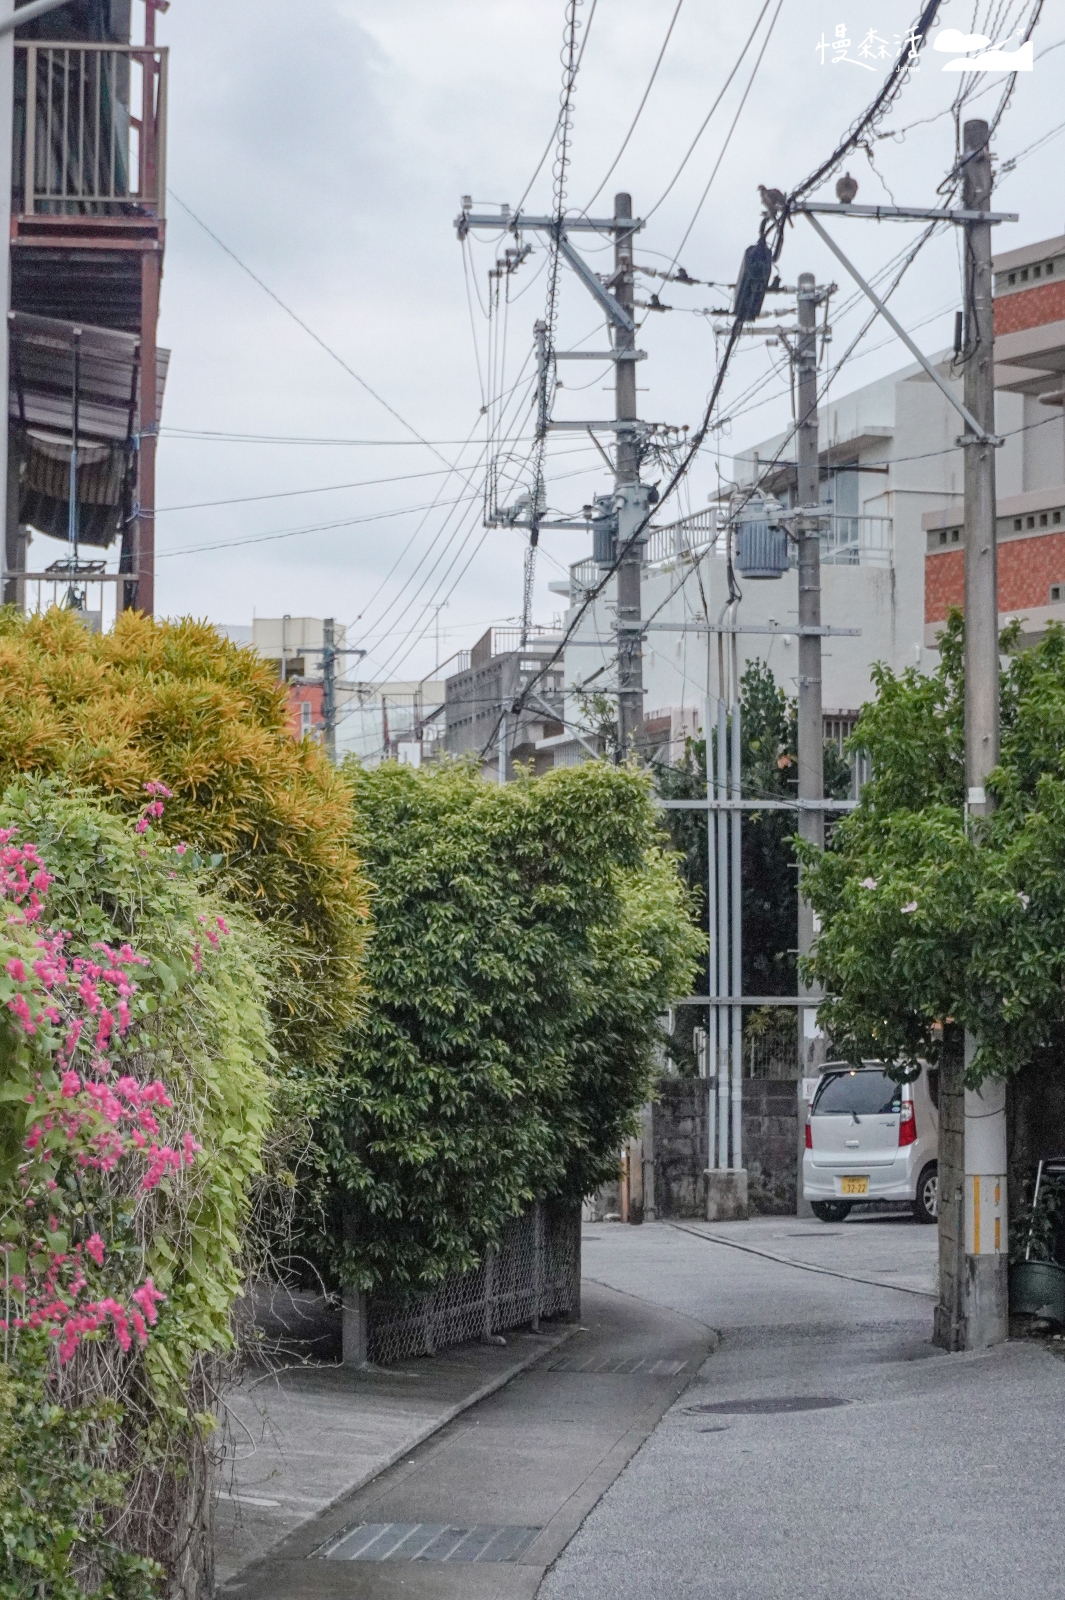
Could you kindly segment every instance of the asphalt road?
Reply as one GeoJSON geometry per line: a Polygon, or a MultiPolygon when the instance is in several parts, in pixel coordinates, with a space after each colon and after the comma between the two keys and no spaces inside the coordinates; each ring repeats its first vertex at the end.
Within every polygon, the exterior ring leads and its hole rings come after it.
{"type": "Polygon", "coordinates": [[[589,1516],[543,1581],[539,1600],[623,1600],[660,1595],[679,1600],[1002,1600],[1065,1595],[1065,1363],[1034,1344],[1011,1344],[980,1355],[944,1355],[930,1345],[936,1232],[907,1220],[868,1220],[855,1216],[835,1228],[790,1218],[744,1224],[591,1228],[585,1246],[585,1274],[619,1291],[711,1324],[721,1335],[720,1346],[589,1516]]]}

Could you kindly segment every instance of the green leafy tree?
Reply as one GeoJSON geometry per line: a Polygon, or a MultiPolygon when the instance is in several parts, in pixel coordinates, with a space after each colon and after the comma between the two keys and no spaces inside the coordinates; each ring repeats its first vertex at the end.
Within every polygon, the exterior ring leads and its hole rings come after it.
{"type": "Polygon", "coordinates": [[[999,804],[988,819],[967,819],[963,807],[962,620],[955,615],[943,640],[941,662],[935,674],[877,672],[878,698],[861,716],[861,741],[872,757],[873,776],[856,811],[837,827],[832,850],[819,860],[807,851],[808,886],[823,925],[810,970],[834,997],[822,1010],[836,1046],[852,1059],[876,1055],[910,1064],[940,1055],[951,1025],[971,1031],[980,1045],[970,1067],[970,1082],[1032,1071],[1060,1081],[1065,1060],[1065,632],[1053,625],[1039,644],[1012,657],[1002,674],[1002,760],[988,783],[999,804]]]}
{"type": "Polygon", "coordinates": [[[283,689],[253,651],[236,647],[209,625],[187,619],[170,624],[123,612],[111,632],[91,634],[69,610],[26,616],[0,608],[0,790],[21,773],[57,774],[69,785],[83,786],[112,797],[132,816],[140,812],[145,782],[160,781],[172,791],[162,826],[172,842],[185,841],[205,857],[219,856],[216,886],[233,902],[249,910],[274,938],[284,964],[283,979],[271,994],[276,1046],[284,1059],[327,1065],[361,1003],[362,951],[367,932],[366,887],[350,842],[350,786],[313,741],[292,739],[287,728],[283,689]]]}
{"type": "Polygon", "coordinates": [[[307,1199],[315,1249],[331,1276],[369,1288],[419,1286],[474,1264],[483,1248],[536,1193],[579,1198],[616,1170],[619,1146],[648,1093],[658,1016],[689,984],[701,944],[673,858],[663,853],[647,779],[632,768],[594,762],[497,787],[463,765],[418,772],[390,763],[372,772],[353,770],[357,845],[375,887],[368,975],[374,998],[365,1020],[352,1029],[336,1077],[306,1085],[321,1152],[318,1195],[307,1199]]]}

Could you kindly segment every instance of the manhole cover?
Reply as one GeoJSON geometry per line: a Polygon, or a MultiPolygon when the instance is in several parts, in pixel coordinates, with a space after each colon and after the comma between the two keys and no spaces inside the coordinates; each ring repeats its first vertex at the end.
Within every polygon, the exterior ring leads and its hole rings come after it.
{"type": "Polygon", "coordinates": [[[409,1561],[505,1563],[518,1561],[541,1531],[538,1527],[483,1525],[463,1529],[449,1525],[388,1523],[358,1525],[320,1553],[328,1560],[367,1562],[409,1561]]]}
{"type": "Polygon", "coordinates": [[[837,1397],[815,1396],[785,1396],[707,1403],[686,1407],[685,1411],[690,1414],[713,1414],[730,1415],[749,1414],[760,1415],[828,1409],[848,1405],[850,1401],[837,1397]]]}

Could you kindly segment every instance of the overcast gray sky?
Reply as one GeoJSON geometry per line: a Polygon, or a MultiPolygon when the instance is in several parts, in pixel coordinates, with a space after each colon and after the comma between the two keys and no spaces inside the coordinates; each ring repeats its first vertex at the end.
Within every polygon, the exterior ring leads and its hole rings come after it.
{"type": "MultiPolygon", "coordinates": [[[[481,527],[482,393],[518,385],[547,287],[541,244],[512,281],[504,355],[497,321],[495,372],[488,371],[487,272],[506,239],[477,238],[470,249],[479,373],[455,219],[464,192],[488,206],[520,200],[557,118],[565,0],[258,0],[174,0],[158,31],[172,49],[168,236],[161,337],[173,350],[159,459],[158,610],[244,624],[257,615],[335,615],[371,653],[364,675],[416,676],[433,669],[436,605],[445,654],[520,612],[522,540],[517,532],[481,527]],[[189,216],[180,199],[399,415],[392,415],[288,317],[189,216]]],[[[889,61],[861,62],[860,43],[872,32],[892,49],[919,7],[904,0],[772,0],[753,45],[677,181],[637,240],[636,260],[667,267],[691,223],[764,45],[756,77],[679,260],[691,277],[730,281],[759,225],[758,183],[787,189],[814,168],[876,91],[889,61]],[[850,44],[843,61],[817,47],[842,25],[850,44]]],[[[592,211],[609,213],[615,189],[629,189],[637,215],[648,215],[673,177],[761,11],[761,0],[683,0],[654,86],[629,144],[592,211]]],[[[568,205],[584,208],[618,152],[676,9],[676,0],[598,0],[574,97],[568,205]]],[[[849,160],[863,200],[931,205],[953,158],[952,98],[960,80],[930,51],[885,126],[909,131],[849,160]]],[[[723,291],[648,283],[672,309],[641,330],[640,410],[647,419],[696,426],[714,375],[714,336],[701,308],[721,304],[723,291]]],[[[751,339],[730,372],[721,414],[735,416],[695,465],[681,510],[702,506],[735,452],[786,425],[787,376],[772,374],[780,354],[751,339]]],[[[993,146],[1004,163],[1061,121],[1065,49],[1045,51],[1065,38],[1065,0],[1045,0],[1032,73],[1022,75],[993,146]]],[[[1002,250],[1064,231],[1062,135],[1002,178],[996,202],[1022,219],[996,231],[1002,250]]],[[[928,351],[948,344],[958,297],[957,240],[949,235],[928,245],[891,303],[928,351]]],[[[610,481],[591,444],[556,437],[549,460],[549,504],[574,510],[610,481]]],[[[563,603],[546,586],[590,550],[580,532],[544,535],[536,592],[536,620],[548,623],[563,603]]],[[[606,418],[613,409],[609,372],[570,363],[555,415],[606,418]]],[[[916,236],[911,225],[835,223],[860,266],[874,271],[916,236]]],[[[591,297],[567,270],[561,277],[558,346],[603,340],[591,297]]],[[[904,354],[878,324],[834,384],[839,394],[905,362],[904,354]]],[[[788,233],[780,268],[786,283],[805,269],[838,281],[841,270],[802,220],[788,233]]],[[[1032,0],[946,0],[939,20],[969,33],[990,12],[1008,19],[994,39],[1028,17],[1032,0]]],[[[833,316],[837,360],[865,314],[833,316]]],[[[531,187],[529,206],[551,208],[551,161],[531,187]]],[[[1004,79],[991,77],[971,116],[995,107],[1004,79]]],[[[599,271],[609,259],[596,236],[587,259],[599,271]]]]}

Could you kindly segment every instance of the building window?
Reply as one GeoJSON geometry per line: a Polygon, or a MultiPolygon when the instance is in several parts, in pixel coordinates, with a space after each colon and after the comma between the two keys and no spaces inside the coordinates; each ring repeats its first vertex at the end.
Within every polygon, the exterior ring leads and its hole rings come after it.
{"type": "Polygon", "coordinates": [[[1052,274],[1054,269],[1054,262],[1052,261],[1045,264],[1045,274],[1048,275],[1052,274]]]}
{"type": "Polygon", "coordinates": [[[1020,274],[1022,282],[1028,281],[1029,275],[1029,269],[1023,269],[1020,274]]]}
{"type": "Polygon", "coordinates": [[[1053,512],[1052,520],[1054,524],[1060,524],[1061,520],[1061,510],[1057,510],[1053,512]]]}
{"type": "Polygon", "coordinates": [[[947,544],[947,530],[942,530],[939,535],[939,542],[941,546],[947,544]]]}
{"type": "Polygon", "coordinates": [[[1032,529],[1035,525],[1035,521],[1034,516],[1028,516],[1026,520],[1026,525],[1028,529],[1032,529]]]}
{"type": "Polygon", "coordinates": [[[1055,584],[1050,586],[1049,597],[1051,604],[1060,603],[1062,598],[1062,584],[1055,584]]]}
{"type": "Polygon", "coordinates": [[[310,734],[312,727],[312,709],[311,702],[307,700],[300,701],[301,727],[301,737],[305,737],[310,734]]]}
{"type": "Polygon", "coordinates": [[[1048,524],[1048,518],[1046,512],[1040,515],[1039,523],[1041,527],[1046,527],[1048,524]]]}
{"type": "Polygon", "coordinates": [[[1008,281],[1010,285],[1016,284],[1016,273],[1010,273],[1008,277],[1008,281]]]}
{"type": "Polygon", "coordinates": [[[960,539],[960,529],[953,529],[951,532],[951,541],[957,543],[960,539]]]}
{"type": "Polygon", "coordinates": [[[1036,265],[1033,270],[1033,278],[1038,279],[1041,275],[1041,269],[1040,265],[1036,265]]]}
{"type": "Polygon", "coordinates": [[[1014,518],[1014,531],[1022,531],[1022,518],[1014,518]]]}

